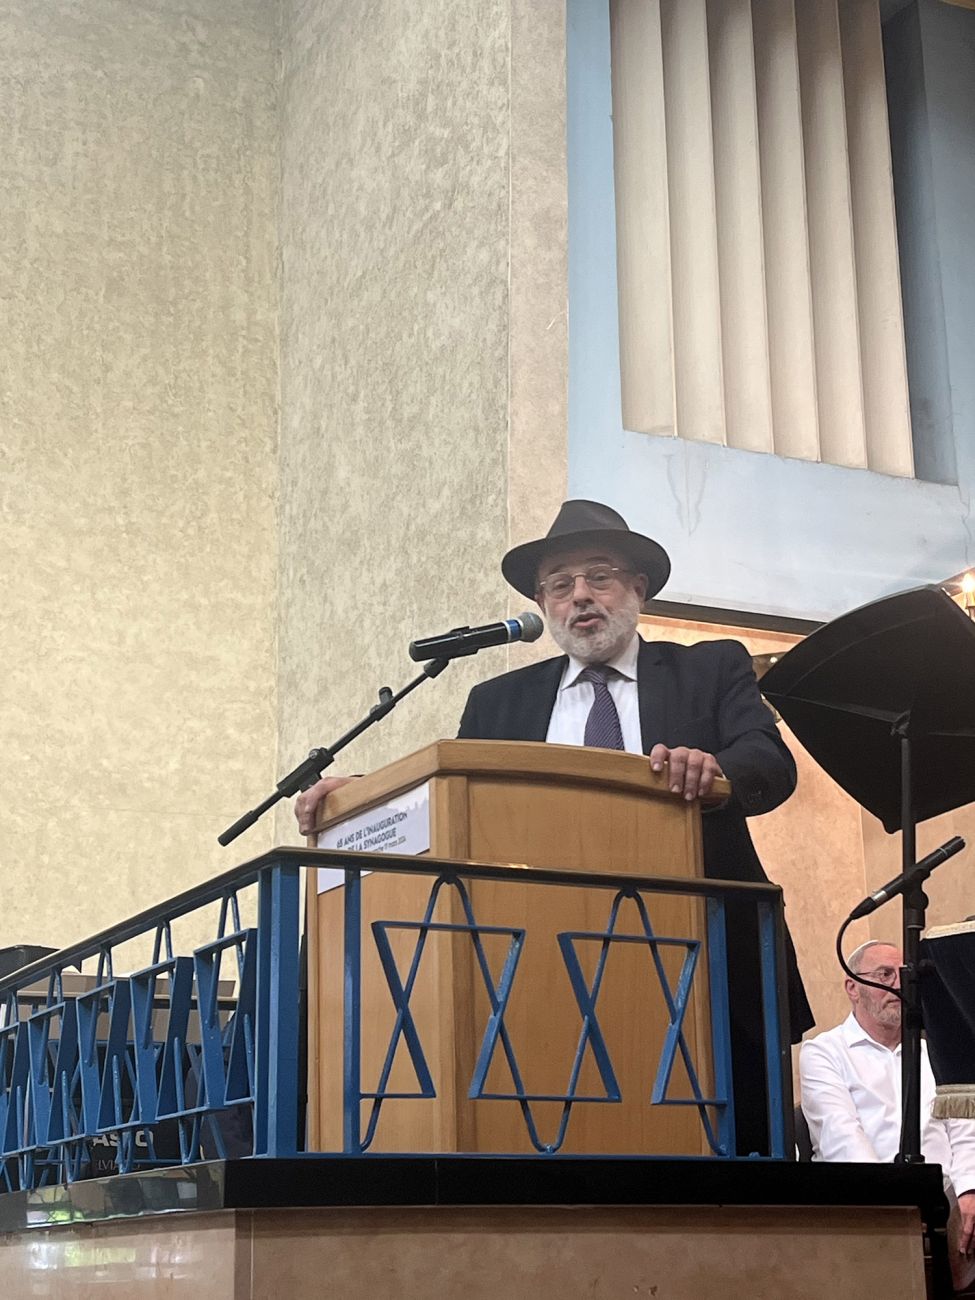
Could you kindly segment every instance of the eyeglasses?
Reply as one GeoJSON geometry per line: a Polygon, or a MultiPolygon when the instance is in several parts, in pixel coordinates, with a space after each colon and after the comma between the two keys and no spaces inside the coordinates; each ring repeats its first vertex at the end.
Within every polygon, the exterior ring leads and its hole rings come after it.
{"type": "Polygon", "coordinates": [[[592,592],[600,593],[608,591],[621,574],[628,574],[633,571],[614,566],[598,565],[574,574],[560,572],[552,575],[537,585],[545,595],[557,600],[565,599],[574,592],[576,579],[581,577],[592,592]]]}
{"type": "Polygon", "coordinates": [[[886,986],[893,986],[897,980],[899,975],[899,968],[887,966],[882,966],[871,970],[862,970],[856,973],[866,978],[871,978],[886,986]]]}

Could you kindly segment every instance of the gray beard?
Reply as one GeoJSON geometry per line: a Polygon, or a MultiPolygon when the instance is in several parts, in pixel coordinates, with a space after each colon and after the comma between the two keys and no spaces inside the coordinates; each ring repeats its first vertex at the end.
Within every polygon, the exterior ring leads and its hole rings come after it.
{"type": "Polygon", "coordinates": [[[902,1017],[902,1009],[900,1003],[882,1008],[873,1013],[877,1022],[886,1026],[900,1026],[902,1017]]]}
{"type": "Polygon", "coordinates": [[[563,652],[587,664],[608,662],[626,647],[637,627],[640,610],[640,601],[635,592],[631,591],[629,600],[612,613],[607,613],[603,607],[592,599],[584,609],[598,611],[604,615],[605,621],[598,631],[586,634],[576,633],[568,626],[568,622],[582,612],[575,607],[563,620],[557,620],[547,613],[550,634],[563,652]]]}

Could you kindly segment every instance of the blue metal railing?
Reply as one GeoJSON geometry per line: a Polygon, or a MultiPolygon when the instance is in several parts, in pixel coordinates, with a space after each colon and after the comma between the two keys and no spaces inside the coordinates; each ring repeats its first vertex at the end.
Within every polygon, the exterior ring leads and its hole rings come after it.
{"type": "Polygon", "coordinates": [[[304,1122],[299,1061],[299,896],[303,869],[344,869],[344,1150],[363,1155],[374,1141],[384,1102],[407,1095],[428,1098],[437,1095],[410,1003],[428,937],[436,933],[467,934],[490,1004],[468,1094],[473,1099],[506,1099],[519,1106],[533,1147],[546,1155],[560,1150],[575,1105],[620,1101],[620,1087],[599,1020],[599,993],[613,944],[644,944],[649,950],[669,1019],[649,1103],[696,1106],[711,1152],[726,1159],[734,1153],[725,902],[746,896],[758,911],[772,1157],[786,1156],[790,1130],[791,1076],[783,997],[784,954],[781,893],[775,886],[610,875],[328,851],[281,848],[0,980],[0,1192],[71,1181],[94,1171],[96,1149],[111,1146],[118,1172],[232,1155],[279,1157],[299,1155],[304,1122]],[[564,1094],[528,1090],[504,1021],[526,935],[524,926],[479,925],[468,886],[473,879],[517,882],[527,887],[600,889],[609,903],[605,930],[560,933],[556,941],[580,1018],[580,1038],[564,1094]],[[393,1033],[375,1088],[362,1088],[361,1029],[363,935],[361,870],[431,878],[428,900],[421,918],[373,921],[370,932],[393,1005],[393,1033]],[[705,1094],[682,1026],[697,974],[704,968],[710,1004],[714,1090],[705,1094]],[[707,938],[655,934],[648,899],[665,893],[706,900],[707,938]],[[212,938],[184,953],[175,950],[173,924],[217,905],[212,938]],[[402,1040],[419,1081],[416,1093],[389,1091],[392,1064],[402,1040]],[[533,1106],[550,1100],[562,1103],[561,1119],[553,1142],[541,1139],[533,1106]],[[139,940],[151,942],[151,960],[130,974],[118,972],[120,950],[139,940]],[[417,940],[404,977],[400,975],[389,938],[393,931],[414,931],[417,940]],[[514,1087],[507,1094],[488,1090],[488,1072],[498,1049],[506,1058],[514,1087]],[[492,976],[482,940],[490,935],[508,936],[507,953],[498,980],[492,976]],[[577,1091],[586,1050],[594,1056],[603,1094],[577,1091]],[[600,945],[594,978],[587,982],[575,945],[595,941],[600,945]],[[463,922],[436,921],[436,908],[445,891],[459,900],[463,922]],[[680,1056],[692,1096],[673,1099],[667,1089],[680,1056]],[[620,930],[620,908],[631,899],[641,923],[634,934],[620,930]],[[661,955],[667,950],[683,954],[680,973],[672,987],[661,955]],[[256,892],[256,925],[241,924],[241,899],[256,892]],[[71,970],[92,968],[87,988],[71,993],[71,970]]]}
{"type": "Polygon", "coordinates": [[[725,903],[733,899],[749,899],[757,911],[759,985],[752,993],[762,1001],[771,1156],[783,1159],[791,1149],[791,1062],[785,998],[784,930],[781,891],[773,885],[494,866],[362,854],[352,860],[370,862],[367,869],[434,877],[424,913],[417,921],[373,921],[372,936],[396,1015],[375,1089],[363,1088],[361,1039],[363,934],[360,871],[346,870],[344,984],[344,1150],[359,1155],[372,1147],[384,1102],[437,1095],[409,1003],[430,933],[468,934],[490,1007],[468,1092],[471,1100],[506,1100],[519,1104],[530,1142],[538,1153],[553,1154],[562,1148],[572,1110],[577,1104],[620,1102],[621,1090],[598,1018],[597,1001],[610,948],[615,942],[648,946],[669,1020],[649,1098],[651,1105],[696,1107],[711,1155],[730,1159],[735,1151],[725,903]],[[555,937],[580,1016],[580,1034],[565,1093],[528,1091],[504,1019],[526,934],[519,926],[479,925],[466,884],[475,880],[513,881],[525,886],[581,887],[610,893],[607,925],[603,931],[565,932],[555,937]],[[705,1095],[682,1027],[703,955],[710,1003],[713,1094],[705,1095]],[[697,937],[655,934],[645,896],[657,895],[698,897],[707,903],[707,945],[697,937]],[[415,1092],[389,1089],[392,1064],[401,1040],[405,1044],[418,1085],[415,1092]],[[403,978],[398,972],[389,941],[389,930],[415,931],[417,941],[403,978]],[[493,980],[481,940],[486,935],[506,935],[510,941],[501,977],[493,980]],[[553,1141],[541,1139],[533,1105],[548,1102],[562,1103],[562,1115],[553,1141]],[[486,1077],[498,1047],[503,1054],[514,1085],[510,1092],[487,1091],[486,1077]],[[587,1047],[592,1053],[603,1089],[602,1096],[576,1091],[587,1047]],[[434,921],[434,911],[445,888],[457,891],[464,922],[434,921]],[[577,941],[596,941],[601,946],[591,987],[586,983],[575,945],[577,941]],[[667,1095],[677,1056],[681,1058],[691,1092],[690,1098],[667,1095]],[[661,951],[683,949],[683,963],[674,988],[668,982],[661,951]],[[619,931],[620,906],[626,899],[634,903],[640,923],[637,934],[619,931]],[[361,1104],[368,1103],[364,1126],[361,1104]]]}
{"type": "Polygon", "coordinates": [[[298,1126],[298,966],[300,862],[286,852],[247,863],[94,936],[0,979],[0,1191],[76,1179],[95,1167],[95,1154],[107,1144],[114,1146],[116,1170],[190,1162],[227,1153],[228,1132],[234,1135],[235,1149],[262,1155],[289,1155],[296,1150],[298,1126]],[[173,923],[218,903],[214,936],[188,954],[173,952],[173,923]],[[116,973],[116,956],[128,943],[151,940],[150,963],[128,974],[116,973]],[[240,895],[257,888],[257,926],[241,924],[240,895]],[[89,966],[95,967],[82,992],[65,993],[66,986],[89,966]],[[221,983],[233,985],[232,1004],[220,996],[221,983]]]}

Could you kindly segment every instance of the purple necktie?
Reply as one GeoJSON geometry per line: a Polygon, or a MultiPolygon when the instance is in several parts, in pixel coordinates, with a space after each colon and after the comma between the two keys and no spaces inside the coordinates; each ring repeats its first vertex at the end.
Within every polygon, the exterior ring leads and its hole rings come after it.
{"type": "Polygon", "coordinates": [[[587,666],[579,676],[579,680],[590,682],[594,690],[594,700],[586,722],[584,737],[585,746],[619,750],[625,749],[619,716],[614,702],[607,685],[607,677],[615,671],[602,664],[587,666]]]}

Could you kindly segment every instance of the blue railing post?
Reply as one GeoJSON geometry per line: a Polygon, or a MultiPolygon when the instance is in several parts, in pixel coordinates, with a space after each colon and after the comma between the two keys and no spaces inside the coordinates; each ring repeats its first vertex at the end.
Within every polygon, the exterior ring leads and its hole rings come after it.
{"type": "Polygon", "coordinates": [[[735,1124],[729,1005],[729,992],[725,904],[723,898],[708,898],[707,905],[708,944],[708,966],[715,1094],[725,1102],[718,1114],[719,1145],[724,1155],[729,1156],[735,1154],[735,1124]]]}
{"type": "Polygon", "coordinates": [[[254,1154],[281,1157],[293,1156],[297,1150],[298,1118],[298,982],[299,866],[293,865],[271,865],[260,872],[259,893],[256,1052],[257,1063],[254,1132],[254,1154]]]}
{"type": "Polygon", "coordinates": [[[787,1022],[784,943],[782,927],[775,924],[781,916],[781,895],[774,905],[764,900],[758,900],[759,937],[767,1086],[770,1153],[772,1158],[792,1158],[792,1107],[791,1058],[788,1034],[783,1030],[787,1022]]]}
{"type": "Polygon", "coordinates": [[[343,1050],[343,1148],[346,1153],[359,1154],[362,1148],[361,1125],[361,871],[346,870],[344,905],[344,1023],[343,1050]]]}

